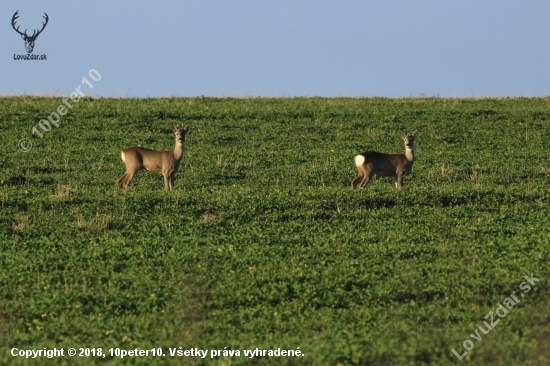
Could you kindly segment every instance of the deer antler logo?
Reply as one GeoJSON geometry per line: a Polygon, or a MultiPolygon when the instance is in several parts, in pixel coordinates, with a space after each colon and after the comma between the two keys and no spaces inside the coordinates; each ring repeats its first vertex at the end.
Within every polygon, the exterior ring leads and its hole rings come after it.
{"type": "Polygon", "coordinates": [[[16,11],[12,18],[12,26],[15,31],[20,34],[22,38],[25,42],[25,46],[28,54],[32,53],[34,46],[36,40],[38,36],[44,29],[47,24],[49,19],[47,13],[44,14],[45,22],[43,22],[42,30],[35,30],[31,36],[27,35],[27,29],[23,33],[19,31],[19,25],[16,29],[16,20],[19,16],[18,15],[18,11],[16,11]]]}

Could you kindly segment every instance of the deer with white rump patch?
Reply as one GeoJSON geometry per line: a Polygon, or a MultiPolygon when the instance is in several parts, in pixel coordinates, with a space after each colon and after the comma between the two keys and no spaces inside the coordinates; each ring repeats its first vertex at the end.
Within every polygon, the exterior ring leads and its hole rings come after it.
{"type": "Polygon", "coordinates": [[[361,189],[369,182],[373,175],[384,176],[391,176],[395,177],[395,184],[397,189],[402,189],[403,183],[403,176],[407,175],[412,171],[412,167],[415,159],[414,146],[414,141],[418,134],[418,129],[411,134],[407,134],[402,129],[399,136],[404,140],[405,146],[405,154],[388,154],[371,151],[365,152],[356,156],[355,161],[358,171],[358,176],[350,183],[353,190],[358,184],[361,189]]]}
{"type": "Polygon", "coordinates": [[[176,140],[174,149],[169,151],[156,151],[147,149],[140,147],[134,147],[121,151],[121,157],[126,167],[126,173],[119,179],[117,183],[119,189],[128,187],[135,174],[140,170],[145,169],[152,172],[161,173],[164,178],[165,190],[169,190],[173,187],[174,177],[179,167],[180,161],[183,155],[184,149],[183,147],[186,135],[190,129],[189,124],[179,129],[176,125],[171,125],[172,130],[174,131],[176,140]]]}

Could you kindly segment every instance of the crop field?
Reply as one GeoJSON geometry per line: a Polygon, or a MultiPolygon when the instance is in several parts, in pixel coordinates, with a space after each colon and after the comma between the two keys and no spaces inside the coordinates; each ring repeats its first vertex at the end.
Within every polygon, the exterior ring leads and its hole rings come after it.
{"type": "Polygon", "coordinates": [[[62,105],[62,97],[0,97],[0,364],[5,365],[423,365],[550,365],[550,156],[550,98],[445,99],[441,98],[240,98],[82,99],[46,133],[37,124],[62,105]],[[161,175],[141,170],[127,190],[117,190],[115,182],[125,172],[119,151],[136,145],[164,151],[175,147],[171,124],[192,124],[173,190],[166,193],[161,175]],[[405,177],[403,191],[395,189],[393,178],[374,177],[364,189],[350,190],[350,182],[356,175],[354,155],[369,150],[403,154],[399,129],[419,130],[413,172],[405,177]],[[106,357],[71,357],[27,359],[10,355],[10,350],[54,348],[101,348],[106,357]],[[239,350],[241,356],[171,357],[168,350],[239,350]],[[108,349],[149,349],[162,347],[165,357],[110,357],[108,349]],[[244,350],[299,350],[303,357],[244,356],[244,350]],[[28,153],[18,150],[18,140],[29,138],[33,145],[28,153]],[[44,136],[32,135],[33,126],[44,136]]]}

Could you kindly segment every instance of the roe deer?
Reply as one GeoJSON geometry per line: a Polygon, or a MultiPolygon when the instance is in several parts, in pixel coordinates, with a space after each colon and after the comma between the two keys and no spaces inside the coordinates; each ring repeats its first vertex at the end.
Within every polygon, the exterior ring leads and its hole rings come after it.
{"type": "Polygon", "coordinates": [[[128,187],[135,174],[140,170],[145,169],[149,171],[161,173],[164,177],[165,190],[169,190],[173,187],[174,177],[179,167],[180,161],[183,155],[183,147],[186,135],[190,129],[190,125],[180,128],[172,124],[171,127],[175,134],[176,138],[174,149],[169,151],[156,151],[147,149],[140,147],[134,147],[121,151],[121,158],[126,167],[126,173],[119,179],[117,183],[119,189],[128,187]]]}
{"type": "Polygon", "coordinates": [[[418,129],[411,134],[406,134],[404,130],[400,130],[400,135],[405,144],[405,154],[388,154],[371,151],[365,152],[356,156],[355,161],[358,171],[358,176],[350,183],[353,190],[358,184],[361,189],[369,182],[373,175],[384,176],[391,176],[395,177],[395,184],[397,189],[402,189],[403,183],[403,176],[408,174],[412,171],[412,167],[415,159],[414,146],[414,140],[418,134],[418,129]]]}

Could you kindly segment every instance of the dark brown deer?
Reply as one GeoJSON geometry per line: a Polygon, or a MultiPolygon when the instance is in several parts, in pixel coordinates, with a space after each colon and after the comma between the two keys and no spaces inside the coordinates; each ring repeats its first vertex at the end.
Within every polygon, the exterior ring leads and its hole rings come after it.
{"type": "Polygon", "coordinates": [[[33,52],[35,42],[39,34],[43,31],[47,24],[49,19],[47,13],[44,14],[45,22],[43,22],[42,30],[35,30],[31,36],[27,35],[27,29],[23,33],[19,31],[19,25],[16,29],[16,20],[19,16],[18,15],[18,11],[16,11],[12,18],[12,26],[15,31],[20,34],[22,38],[25,42],[26,49],[29,54],[33,52]]]}
{"type": "Polygon", "coordinates": [[[414,141],[418,134],[418,129],[410,134],[405,133],[402,129],[399,136],[404,140],[405,150],[405,154],[388,154],[372,151],[368,151],[358,155],[355,158],[355,163],[358,170],[358,176],[350,183],[353,190],[358,184],[361,189],[369,182],[373,175],[384,176],[393,176],[395,180],[396,189],[402,189],[403,183],[403,176],[408,174],[412,171],[412,167],[415,159],[414,146],[414,141]]]}

